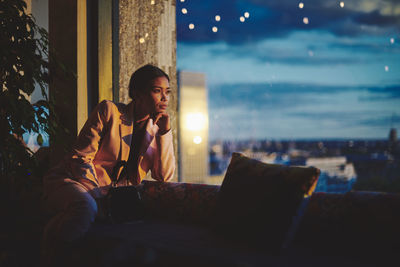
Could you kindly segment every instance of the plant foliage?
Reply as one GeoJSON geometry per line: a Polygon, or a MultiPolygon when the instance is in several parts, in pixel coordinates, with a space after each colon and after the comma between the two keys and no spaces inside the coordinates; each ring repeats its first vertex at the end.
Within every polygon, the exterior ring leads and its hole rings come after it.
{"type": "Polygon", "coordinates": [[[45,29],[38,26],[31,14],[26,14],[26,3],[21,0],[0,0],[0,81],[1,85],[0,96],[0,158],[1,186],[16,186],[33,182],[26,177],[39,177],[38,172],[42,171],[33,152],[27,147],[22,138],[23,133],[38,133],[37,141],[40,146],[43,141],[42,133],[52,136],[56,131],[57,125],[57,118],[53,115],[54,106],[46,91],[49,81],[49,62],[48,35],[45,29]],[[39,87],[44,99],[32,104],[29,98],[35,89],[39,87]]]}

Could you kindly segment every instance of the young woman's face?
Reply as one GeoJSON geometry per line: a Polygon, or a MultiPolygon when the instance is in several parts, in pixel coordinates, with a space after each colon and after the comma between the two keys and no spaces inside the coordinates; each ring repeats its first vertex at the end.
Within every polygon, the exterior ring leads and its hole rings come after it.
{"type": "Polygon", "coordinates": [[[157,77],[151,82],[150,86],[146,92],[142,99],[142,104],[144,109],[146,109],[146,113],[151,115],[155,115],[159,113],[165,113],[168,106],[171,91],[167,77],[157,77]]]}

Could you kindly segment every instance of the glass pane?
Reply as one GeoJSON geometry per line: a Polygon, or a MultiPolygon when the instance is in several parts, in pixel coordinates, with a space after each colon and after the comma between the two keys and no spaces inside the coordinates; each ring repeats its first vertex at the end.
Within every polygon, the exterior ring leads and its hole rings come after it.
{"type": "MultiPolygon", "coordinates": [[[[192,140],[191,146],[181,146],[181,172],[182,181],[212,183],[218,184],[222,182],[232,152],[237,151],[265,162],[319,167],[322,172],[316,191],[333,192],[346,192],[352,189],[387,191],[400,191],[400,180],[399,147],[397,138],[400,116],[400,2],[394,0],[310,1],[263,1],[259,0],[223,1],[179,1],[177,3],[177,66],[183,76],[192,74],[203,75],[205,86],[202,90],[207,93],[206,110],[199,112],[207,117],[208,137],[197,135],[203,140],[208,140],[208,155],[200,158],[208,157],[208,176],[196,172],[196,162],[203,162],[199,159],[190,161],[190,153],[199,157],[190,130],[180,132],[192,140]]],[[[193,88],[189,78],[180,82],[180,97],[193,88]]],[[[180,103],[189,106],[199,97],[180,99],[180,103]]]]}

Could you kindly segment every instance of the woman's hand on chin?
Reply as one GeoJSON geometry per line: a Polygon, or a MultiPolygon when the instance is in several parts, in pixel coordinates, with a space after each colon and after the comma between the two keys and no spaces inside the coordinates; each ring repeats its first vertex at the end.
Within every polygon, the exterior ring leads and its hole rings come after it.
{"type": "Polygon", "coordinates": [[[159,134],[162,135],[166,133],[170,130],[170,119],[169,114],[165,112],[166,113],[160,113],[156,114],[154,122],[154,124],[157,124],[159,128],[159,134]]]}

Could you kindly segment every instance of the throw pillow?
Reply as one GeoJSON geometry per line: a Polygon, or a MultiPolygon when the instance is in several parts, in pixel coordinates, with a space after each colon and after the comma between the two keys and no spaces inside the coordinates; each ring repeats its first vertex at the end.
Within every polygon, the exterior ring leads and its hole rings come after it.
{"type": "Polygon", "coordinates": [[[301,214],[300,210],[305,210],[305,199],[311,195],[316,186],[319,175],[319,170],[312,167],[297,167],[274,164],[267,164],[247,157],[239,153],[233,153],[231,161],[219,192],[217,210],[217,229],[226,236],[247,242],[258,247],[269,248],[274,251],[280,250],[283,246],[287,246],[293,236],[295,229],[294,223],[298,224],[301,214]]]}

